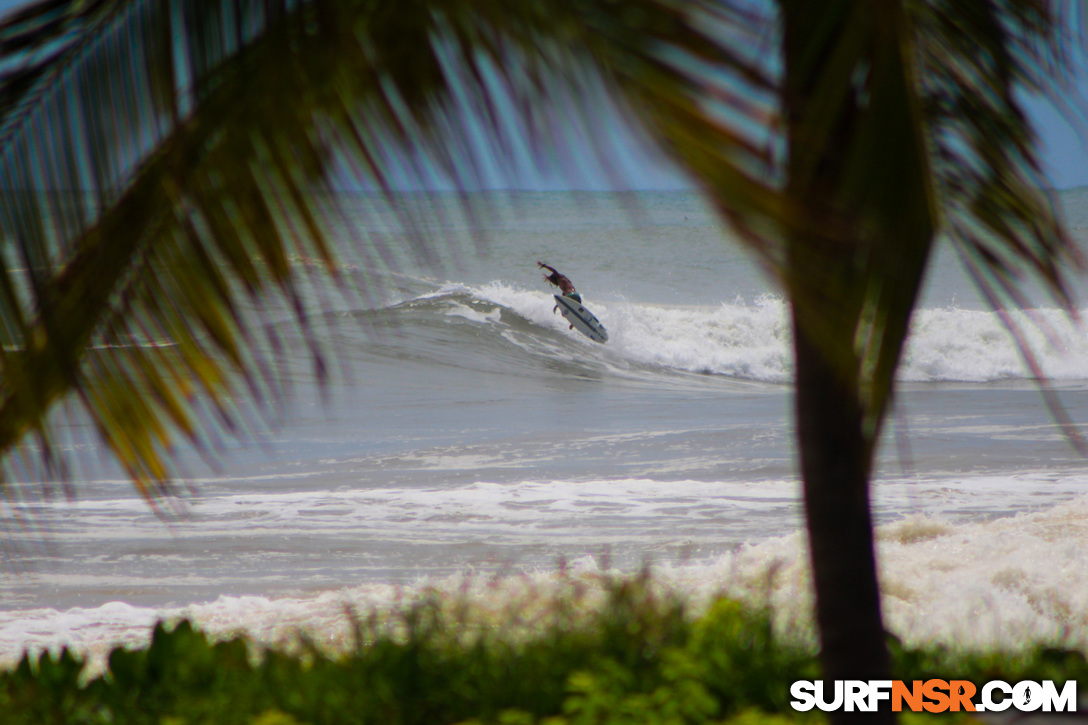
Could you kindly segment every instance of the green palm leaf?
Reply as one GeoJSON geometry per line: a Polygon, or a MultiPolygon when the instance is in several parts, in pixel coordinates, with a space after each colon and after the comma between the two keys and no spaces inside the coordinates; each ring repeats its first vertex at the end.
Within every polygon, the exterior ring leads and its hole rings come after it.
{"type": "Polygon", "coordinates": [[[1074,118],[1079,111],[1069,92],[1074,86],[1073,59],[1083,48],[1088,9],[1082,4],[1039,2],[973,3],[972,12],[952,13],[948,3],[923,3],[914,12],[919,29],[919,65],[935,163],[935,176],[943,206],[943,227],[984,296],[1000,313],[1041,390],[1055,420],[1078,450],[1088,454],[1088,444],[1070,420],[1049,385],[1018,325],[1003,309],[1030,306],[1020,291],[1025,280],[1035,277],[1070,314],[1077,315],[1069,279],[1085,270],[1083,256],[1056,216],[1045,190],[1046,184],[1036,150],[1037,140],[1020,98],[1025,91],[1043,95],[1074,118]]]}
{"type": "MultiPolygon", "coordinates": [[[[12,70],[2,78],[3,227],[8,253],[0,261],[0,310],[4,339],[0,392],[0,449],[7,450],[33,432],[53,462],[48,412],[70,395],[93,422],[105,443],[149,498],[168,489],[172,440],[179,433],[210,455],[222,433],[245,433],[235,396],[238,380],[248,388],[250,404],[265,405],[280,391],[274,363],[278,335],[263,321],[274,307],[289,311],[312,348],[317,379],[325,378],[327,353],[310,327],[314,304],[299,289],[308,282],[291,263],[291,257],[320,258],[332,279],[337,268],[321,220],[327,212],[313,193],[327,183],[334,156],[345,156],[360,179],[388,191],[391,179],[436,169],[463,189],[479,182],[478,126],[500,156],[526,139],[540,158],[569,140],[549,116],[553,107],[593,115],[586,101],[602,89],[650,120],[650,128],[682,157],[718,166],[714,187],[745,198],[766,219],[779,214],[766,152],[703,106],[709,88],[752,87],[770,94],[770,82],[756,64],[718,44],[680,5],[651,1],[634,3],[622,14],[609,2],[545,3],[399,3],[395,11],[385,4],[328,0],[298,3],[185,0],[174,2],[43,2],[0,23],[0,64],[12,70]]],[[[358,241],[366,269],[400,254],[378,237],[358,241]]],[[[748,15],[709,3],[701,11],[719,27],[743,28],[748,15]]],[[[405,241],[424,259],[436,258],[406,217],[405,241]]],[[[767,115],[766,107],[739,111],[767,115]]],[[[331,279],[312,280],[314,290],[331,279]]]]}

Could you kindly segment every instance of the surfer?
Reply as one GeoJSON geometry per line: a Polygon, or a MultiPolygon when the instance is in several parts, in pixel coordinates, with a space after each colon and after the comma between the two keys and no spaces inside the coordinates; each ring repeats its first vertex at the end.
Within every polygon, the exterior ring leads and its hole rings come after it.
{"type": "Polygon", "coordinates": [[[596,342],[602,343],[608,340],[608,334],[604,327],[596,317],[582,306],[582,299],[571,281],[553,267],[538,261],[538,267],[552,273],[544,277],[546,281],[559,288],[562,294],[553,296],[557,303],[552,312],[557,312],[562,305],[562,314],[570,323],[570,329],[575,329],[576,324],[579,332],[596,342]]]}
{"type": "MultiPolygon", "coordinates": [[[[580,295],[576,290],[572,282],[564,275],[559,272],[553,267],[538,261],[538,267],[549,270],[551,275],[545,275],[545,280],[558,287],[561,291],[563,296],[570,298],[581,304],[582,300],[580,295]]],[[[554,313],[556,308],[552,308],[554,313]]]]}

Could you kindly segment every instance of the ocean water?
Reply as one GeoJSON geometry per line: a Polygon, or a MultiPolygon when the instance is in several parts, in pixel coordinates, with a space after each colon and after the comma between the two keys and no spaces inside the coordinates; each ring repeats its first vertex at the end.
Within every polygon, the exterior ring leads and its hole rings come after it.
{"type": "MultiPolygon", "coordinates": [[[[333,344],[336,374],[324,390],[316,389],[308,351],[290,343],[278,363],[291,384],[289,396],[252,442],[229,445],[213,467],[182,451],[191,494],[173,502],[168,520],[158,517],[96,452],[93,438],[74,421],[67,441],[78,450],[75,501],[17,484],[2,512],[12,549],[0,578],[0,664],[14,663],[24,651],[73,647],[99,661],[111,646],[144,643],[156,619],[188,617],[214,635],[244,632],[272,644],[303,628],[318,642],[348,638],[344,608],[392,607],[431,586],[501,604],[540,597],[572,577],[652,567],[660,579],[698,601],[719,592],[761,597],[803,628],[810,602],[791,417],[789,334],[785,306],[766,277],[693,192],[529,192],[475,196],[472,219],[462,216],[452,195],[408,195],[397,204],[418,212],[405,230],[391,206],[366,196],[342,197],[343,214],[330,216],[330,232],[345,252],[341,290],[311,289],[323,313],[314,323],[333,344]],[[567,329],[535,264],[540,259],[567,273],[612,337],[601,346],[567,329]],[[416,233],[440,239],[451,249],[429,260],[410,250],[416,233]],[[367,251],[375,240],[386,244],[384,255],[367,251]]],[[[1051,641],[1088,647],[1088,466],[1059,432],[998,315],[987,309],[947,248],[940,249],[906,351],[899,402],[879,454],[874,491],[886,616],[890,627],[905,639],[975,646],[1051,641]]],[[[1082,325],[1036,294],[1033,309],[1012,312],[1027,325],[1035,352],[1075,424],[1088,424],[1088,335],[1082,325]]],[[[1059,200],[1075,237],[1088,243],[1088,188],[1061,192],[1059,200]]]]}

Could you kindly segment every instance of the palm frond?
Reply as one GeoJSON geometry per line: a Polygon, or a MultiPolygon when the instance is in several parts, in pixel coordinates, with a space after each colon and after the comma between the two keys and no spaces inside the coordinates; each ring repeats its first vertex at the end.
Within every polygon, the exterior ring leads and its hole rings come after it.
{"type": "MultiPolygon", "coordinates": [[[[300,191],[322,177],[327,149],[314,132],[313,106],[298,114],[269,112],[268,87],[254,82],[253,63],[266,63],[279,83],[306,84],[295,55],[274,52],[273,41],[255,34],[232,46],[222,44],[223,25],[257,27],[269,14],[231,15],[239,6],[195,2],[182,6],[189,49],[187,68],[174,68],[172,4],[131,2],[111,4],[55,62],[5,124],[3,226],[9,249],[18,253],[3,269],[5,348],[0,396],[0,446],[7,449],[32,430],[48,445],[47,415],[62,397],[73,392],[111,451],[148,496],[165,492],[170,476],[167,453],[178,430],[205,451],[195,415],[209,400],[223,430],[238,428],[228,397],[231,369],[242,370],[256,402],[276,391],[268,357],[274,339],[261,346],[259,316],[243,312],[243,296],[259,297],[275,289],[307,336],[307,305],[301,301],[287,258],[289,253],[332,259],[326,242],[316,223],[290,233],[285,218],[315,219],[315,203],[300,191]],[[238,71],[217,76],[208,68],[216,51],[221,65],[234,60],[238,71]],[[271,132],[261,120],[281,120],[271,132]]],[[[315,368],[321,378],[325,361],[314,344],[315,368]]]]}
{"type": "MultiPolygon", "coordinates": [[[[302,2],[204,0],[45,2],[0,22],[0,66],[11,71],[0,82],[1,227],[4,237],[0,265],[0,450],[9,450],[29,433],[38,436],[47,461],[55,461],[49,412],[68,399],[92,421],[104,443],[150,499],[171,489],[170,452],[179,434],[205,453],[215,449],[218,436],[246,432],[234,393],[240,380],[258,407],[282,393],[274,359],[281,340],[272,320],[289,314],[312,351],[316,378],[326,376],[326,354],[311,324],[314,296],[299,291],[308,281],[290,261],[294,257],[322,259],[328,276],[312,281],[315,289],[335,278],[334,250],[325,233],[320,191],[341,157],[362,181],[389,193],[393,178],[441,173],[463,190],[481,182],[480,138],[501,158],[523,143],[541,160],[563,159],[574,125],[558,120],[556,109],[582,115],[582,129],[608,136],[590,122],[602,92],[651,120],[651,128],[680,158],[703,165],[705,181],[743,201],[730,205],[738,217],[773,219],[779,213],[767,150],[757,143],[768,106],[738,101],[753,87],[769,97],[772,85],[760,64],[721,45],[714,34],[727,30],[743,37],[749,16],[742,6],[637,0],[620,13],[606,0],[555,3],[453,2],[362,3],[333,0],[302,2]]],[[[402,251],[379,236],[357,240],[364,269],[392,262],[402,251]]],[[[409,222],[401,241],[426,261],[436,259],[409,222]]]]}
{"type": "Polygon", "coordinates": [[[1071,78],[1065,19],[1050,1],[1012,3],[974,3],[974,12],[950,15],[943,3],[935,2],[920,7],[916,19],[925,42],[919,49],[927,111],[936,150],[937,173],[953,239],[962,253],[973,259],[988,279],[979,279],[1004,301],[1008,299],[1004,285],[992,286],[998,278],[1020,278],[1022,268],[1039,276],[1064,306],[1070,303],[1067,273],[1082,266],[1078,253],[1062,229],[1044,192],[1046,185],[1037,154],[1035,133],[1019,99],[1025,89],[1054,97],[1071,78]]]}
{"type": "MultiPolygon", "coordinates": [[[[1019,286],[1028,275],[1037,278],[1073,314],[1069,277],[1084,267],[1080,253],[1057,219],[1046,195],[1033,130],[1020,102],[1026,91],[1058,96],[1068,83],[1076,33],[1067,29],[1083,26],[1084,7],[1061,14],[1055,3],[922,0],[902,4],[895,2],[780,3],[785,22],[798,30],[782,39],[787,56],[782,100],[791,128],[787,194],[809,212],[793,212],[801,224],[784,230],[797,241],[780,268],[790,271],[786,282],[800,326],[806,327],[859,393],[867,411],[869,434],[876,436],[893,388],[894,374],[935,234],[951,238],[986,297],[999,307],[1022,305],[1019,286]]],[[[1043,390],[1057,421],[1067,420],[1052,395],[1043,390]]],[[[1037,370],[1030,349],[1021,347],[1028,368],[1037,370]]]]}
{"type": "Polygon", "coordinates": [[[917,100],[918,81],[912,55],[913,27],[897,2],[807,4],[798,2],[782,2],[783,46],[786,50],[782,98],[789,140],[786,195],[805,213],[797,215],[804,222],[786,231],[788,254],[782,265],[796,328],[838,371],[844,388],[857,398],[870,448],[878,436],[893,388],[894,376],[931,247],[938,211],[932,186],[925,121],[917,100]]]}
{"type": "MultiPolygon", "coordinates": [[[[935,158],[935,176],[942,201],[943,231],[947,234],[981,292],[996,310],[1030,306],[1020,291],[1025,280],[1035,277],[1071,315],[1077,316],[1070,280],[1086,268],[1082,253],[1063,226],[1047,194],[1036,135],[1022,102],[1024,92],[1042,94],[1075,120],[1080,110],[1066,100],[1066,90],[1073,85],[1073,56],[1083,50],[1088,9],[1084,5],[1036,0],[1024,2],[974,2],[968,12],[953,12],[948,2],[915,3],[913,16],[918,28],[918,53],[922,90],[935,158]]],[[[1048,385],[1022,333],[1009,315],[1001,314],[1025,362],[1042,387],[1045,402],[1072,444],[1084,453],[1088,448],[1048,385]]]]}

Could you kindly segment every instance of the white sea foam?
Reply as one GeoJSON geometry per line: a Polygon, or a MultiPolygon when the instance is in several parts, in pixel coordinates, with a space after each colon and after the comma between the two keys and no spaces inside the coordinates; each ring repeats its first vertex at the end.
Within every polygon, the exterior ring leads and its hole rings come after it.
{"type": "MultiPolygon", "coordinates": [[[[1030,377],[1019,350],[997,313],[950,308],[919,310],[915,316],[905,356],[903,379],[915,381],[968,381],[979,382],[1030,377]]],[[[1011,313],[1010,317],[1023,332],[1029,348],[1046,376],[1058,380],[1088,380],[1088,335],[1082,325],[1071,319],[1063,310],[1043,309],[1011,313]]]]}
{"type": "MultiPolygon", "coordinates": [[[[664,543],[682,534],[693,541],[739,540],[766,530],[767,522],[748,526],[738,511],[785,514],[782,525],[787,528],[796,500],[796,484],[791,481],[734,482],[666,481],[632,478],[588,481],[530,480],[508,483],[477,481],[459,485],[353,488],[206,494],[190,503],[189,517],[171,528],[163,525],[138,497],[76,502],[38,502],[35,511],[40,520],[72,545],[84,546],[139,538],[143,542],[228,539],[233,543],[270,536],[337,537],[456,543],[479,536],[493,542],[524,544],[554,542],[595,544],[627,540],[651,541],[655,531],[664,543]]],[[[460,461],[436,454],[402,459],[404,463],[420,467],[436,466],[448,471],[463,468],[479,471],[502,464],[479,456],[460,461]]]]}
{"type": "MultiPolygon", "coordinates": [[[[1088,495],[1043,511],[976,523],[957,523],[940,516],[914,515],[880,527],[877,536],[884,610],[887,627],[909,643],[942,643],[970,648],[1015,648],[1044,642],[1088,649],[1088,581],[1081,574],[1088,569],[1088,495]]],[[[812,591],[805,538],[801,532],[757,544],[705,566],[674,567],[664,574],[694,596],[707,596],[721,590],[758,602],[770,602],[781,622],[792,631],[811,632],[812,591]]]]}
{"type": "MultiPolygon", "coordinates": [[[[186,542],[239,546],[270,537],[325,540],[338,546],[367,541],[455,544],[475,539],[499,545],[599,545],[635,542],[650,549],[681,543],[711,546],[757,540],[789,531],[800,522],[798,485],[794,480],[738,481],[656,480],[645,477],[589,480],[525,480],[503,484],[485,480],[429,486],[349,488],[233,493],[228,481],[220,493],[207,493],[189,503],[189,518],[167,528],[137,496],[75,503],[43,502],[36,504],[36,515],[67,547],[120,546],[131,540],[170,547],[186,542]]],[[[882,519],[915,514],[939,515],[948,512],[961,517],[993,517],[1065,501],[1088,488],[1088,473],[1050,472],[932,478],[897,478],[874,483],[874,506],[882,519]]],[[[439,465],[450,471],[449,461],[418,459],[417,465],[439,465]]],[[[472,468],[484,472],[488,462],[473,458],[472,468]]],[[[153,552],[160,561],[169,555],[169,548],[153,552]]]]}
{"type": "MultiPolygon", "coordinates": [[[[912,513],[880,527],[877,534],[886,617],[889,628],[911,643],[941,642],[969,647],[1016,647],[1045,641],[1088,649],[1088,544],[1088,496],[1083,495],[1042,510],[975,522],[939,513],[912,513]]],[[[120,602],[62,611],[45,608],[0,612],[0,664],[11,666],[26,649],[36,652],[68,646],[89,657],[92,671],[100,670],[111,647],[146,645],[153,621],[189,618],[214,638],[246,634],[263,646],[286,646],[299,631],[331,650],[352,646],[349,612],[386,611],[415,600],[429,590],[470,599],[481,616],[494,616],[515,606],[540,607],[554,594],[570,590],[572,578],[583,588],[595,588],[602,572],[599,563],[589,558],[575,562],[563,574],[551,569],[501,576],[449,576],[400,587],[374,582],[302,596],[280,598],[261,596],[222,596],[207,603],[165,608],[134,607],[120,602]]],[[[721,593],[759,604],[770,602],[785,630],[810,637],[811,588],[804,534],[799,531],[757,542],[709,560],[657,565],[654,574],[659,584],[681,592],[697,608],[721,593]]],[[[995,477],[989,486],[1010,489],[1031,485],[1029,480],[1001,480],[995,477]]],[[[931,490],[953,491],[956,481],[931,481],[920,485],[931,490]]]]}

